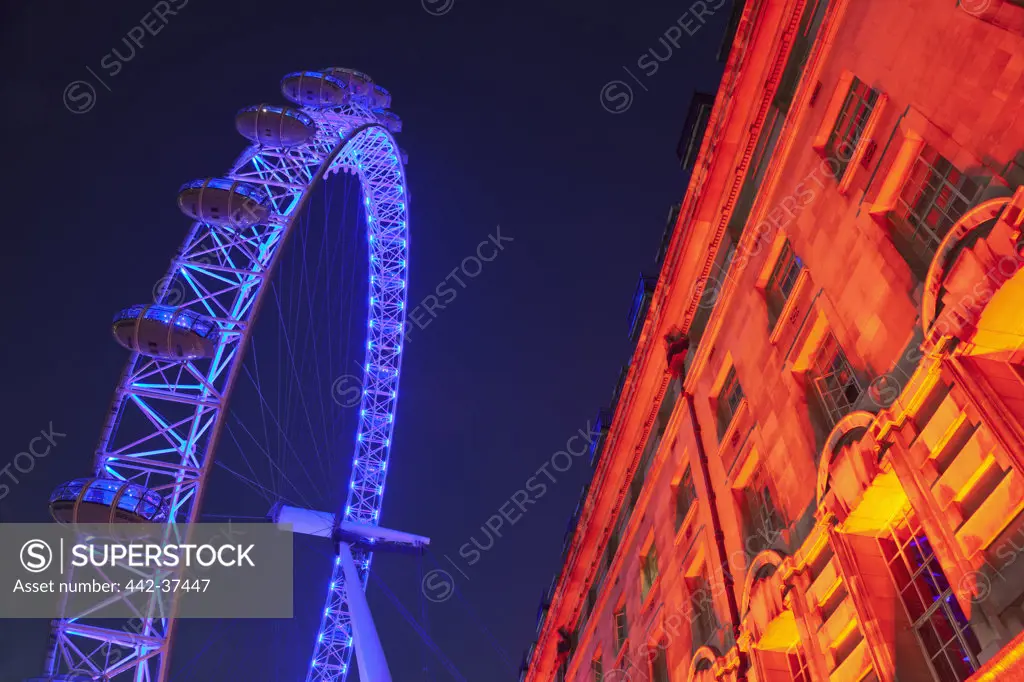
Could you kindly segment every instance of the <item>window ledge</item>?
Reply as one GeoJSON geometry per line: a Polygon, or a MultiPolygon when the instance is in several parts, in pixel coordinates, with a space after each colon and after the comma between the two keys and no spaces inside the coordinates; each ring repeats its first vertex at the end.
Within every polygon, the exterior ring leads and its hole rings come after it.
{"type": "Polygon", "coordinates": [[[679,546],[688,538],[692,538],[694,528],[697,524],[698,511],[699,507],[699,498],[695,498],[694,502],[691,506],[675,534],[674,545],[679,546]]]}
{"type": "Polygon", "coordinates": [[[820,154],[824,154],[832,130],[842,110],[843,103],[854,79],[854,74],[846,69],[839,78],[819,125],[812,143],[812,148],[820,154]]]}
{"type": "Polygon", "coordinates": [[[898,200],[904,189],[916,162],[925,147],[925,141],[921,135],[914,132],[907,134],[905,139],[885,179],[878,196],[874,203],[867,208],[869,214],[878,222],[885,225],[889,223],[888,214],[896,209],[898,200]]]}
{"type": "Polygon", "coordinates": [[[614,665],[616,670],[623,670],[624,668],[626,655],[629,649],[629,641],[627,637],[622,644],[616,656],[614,665]]]}
{"type": "Polygon", "coordinates": [[[805,264],[798,276],[792,290],[783,307],[769,336],[769,344],[777,345],[782,336],[785,329],[796,323],[800,312],[799,305],[802,301],[804,292],[810,288],[810,273],[805,264]]]}
{"type": "Polygon", "coordinates": [[[857,145],[847,165],[843,176],[837,188],[840,194],[847,195],[852,186],[853,180],[869,146],[873,142],[874,136],[886,107],[888,100],[887,95],[880,92],[868,120],[865,125],[857,145]]]}
{"type": "Polygon", "coordinates": [[[731,471],[741,444],[742,436],[742,430],[748,421],[747,417],[750,411],[748,398],[744,396],[727,428],[719,440],[719,444],[717,450],[720,461],[727,472],[731,471]],[[734,451],[731,456],[726,456],[729,449],[734,451]]]}
{"type": "Polygon", "coordinates": [[[738,427],[742,414],[748,410],[748,398],[744,395],[741,400],[726,429],[718,438],[720,447],[728,443],[738,427]]]}
{"type": "Polygon", "coordinates": [[[656,597],[660,596],[661,576],[659,575],[652,584],[642,602],[641,609],[641,614],[646,617],[652,605],[657,601],[656,597]]]}

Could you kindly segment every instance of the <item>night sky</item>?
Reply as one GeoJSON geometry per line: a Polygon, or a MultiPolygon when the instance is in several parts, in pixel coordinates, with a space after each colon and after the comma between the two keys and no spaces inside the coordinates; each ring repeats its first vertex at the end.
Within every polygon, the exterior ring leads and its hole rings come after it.
{"type": "MultiPolygon", "coordinates": [[[[146,300],[187,232],[189,222],[175,207],[176,188],[188,179],[224,173],[246,143],[233,129],[234,112],[252,103],[285,103],[278,82],[286,72],[336,65],[361,69],[393,93],[393,109],[406,123],[398,143],[407,151],[411,209],[410,307],[416,305],[498,228],[511,242],[420,332],[405,356],[383,524],[431,537],[436,564],[401,555],[377,556],[373,570],[468,681],[512,681],[534,632],[539,599],[559,567],[563,534],[590,471],[585,457],[560,474],[472,565],[458,551],[473,538],[488,545],[482,526],[610,400],[620,366],[628,360],[627,317],[639,273],[651,273],[670,204],[680,201],[687,181],[674,152],[693,90],[714,91],[722,69],[716,60],[729,5],[695,22],[688,2],[580,0],[527,3],[411,0],[267,2],[263,0],[167,0],[164,22],[154,21],[150,2],[7,2],[0,11],[7,197],[5,266],[2,270],[5,342],[1,469],[49,424],[67,437],[0,499],[0,521],[47,521],[46,496],[60,481],[88,475],[100,427],[127,353],[110,338],[110,318],[117,309],[146,300]],[[419,571],[446,567],[457,584],[457,596],[437,603],[423,600],[419,571]],[[141,22],[155,29],[115,74],[106,58],[141,22]],[[86,86],[64,90],[79,79],[96,89],[92,102],[86,86]]],[[[172,680],[304,680],[324,595],[329,547],[301,538],[296,547],[294,621],[188,622],[179,631],[172,680]]],[[[368,592],[394,678],[398,680],[453,680],[372,578],[368,592]]],[[[48,623],[10,620],[0,623],[0,682],[40,674],[48,623]]],[[[238,486],[212,480],[207,507],[225,514],[248,504],[238,486]]],[[[335,463],[345,481],[352,451],[346,445],[335,463]]]]}

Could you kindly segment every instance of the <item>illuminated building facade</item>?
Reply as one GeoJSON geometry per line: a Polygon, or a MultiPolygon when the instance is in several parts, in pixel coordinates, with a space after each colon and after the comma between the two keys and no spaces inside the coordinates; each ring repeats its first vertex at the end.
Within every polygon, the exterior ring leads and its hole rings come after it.
{"type": "Polygon", "coordinates": [[[606,433],[594,449],[593,478],[566,537],[564,564],[542,604],[536,640],[524,659],[524,682],[944,681],[1024,678],[1024,377],[1024,3],[1009,0],[747,0],[671,236],[661,252],[661,275],[638,290],[635,352],[615,395],[606,433]],[[684,377],[670,373],[665,341],[682,330],[690,341],[684,377]]]}

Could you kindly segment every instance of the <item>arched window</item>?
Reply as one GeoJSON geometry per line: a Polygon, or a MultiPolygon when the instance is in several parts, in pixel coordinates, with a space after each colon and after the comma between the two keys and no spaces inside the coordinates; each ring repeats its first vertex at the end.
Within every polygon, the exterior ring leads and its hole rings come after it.
{"type": "Polygon", "coordinates": [[[818,459],[817,504],[821,504],[830,487],[830,475],[834,457],[844,448],[859,441],[864,437],[875,418],[872,413],[862,410],[858,410],[848,414],[836,424],[829,435],[818,459]]]}
{"type": "Polygon", "coordinates": [[[713,670],[714,665],[719,656],[718,651],[712,647],[705,646],[697,649],[691,662],[687,678],[687,682],[714,682],[715,678],[713,670]]]}

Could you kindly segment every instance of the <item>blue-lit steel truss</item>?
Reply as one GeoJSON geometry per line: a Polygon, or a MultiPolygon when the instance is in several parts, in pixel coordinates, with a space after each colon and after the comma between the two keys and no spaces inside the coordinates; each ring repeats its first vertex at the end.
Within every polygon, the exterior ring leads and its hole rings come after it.
{"type": "MultiPolygon", "coordinates": [[[[260,304],[281,249],[315,185],[328,173],[350,172],[360,179],[369,239],[369,319],[357,440],[344,519],[371,524],[379,522],[396,408],[405,317],[408,246],[408,203],[402,155],[391,134],[396,116],[355,95],[341,106],[302,109],[316,124],[316,135],[306,143],[286,149],[248,146],[226,177],[249,184],[267,194],[272,209],[266,221],[238,229],[195,222],[165,278],[156,302],[191,309],[215,321],[219,331],[216,351],[210,360],[168,361],[132,353],[119,383],[95,454],[95,476],[132,482],[163,494],[173,523],[196,522],[226,408],[260,304]]],[[[75,674],[98,680],[147,682],[168,680],[173,611],[161,618],[141,617],[118,628],[89,619],[87,612],[54,623],[46,674],[53,678],[75,674]]],[[[336,563],[308,677],[311,682],[345,680],[353,650],[343,574],[336,563]]],[[[364,553],[356,556],[364,587],[372,556],[364,553]]]]}

